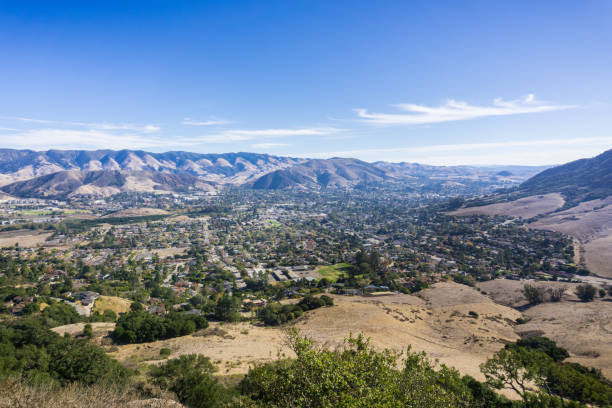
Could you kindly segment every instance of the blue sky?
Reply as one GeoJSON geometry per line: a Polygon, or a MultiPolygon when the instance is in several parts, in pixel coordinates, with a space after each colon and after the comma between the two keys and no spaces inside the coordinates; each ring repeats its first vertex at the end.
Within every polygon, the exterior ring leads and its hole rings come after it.
{"type": "Polygon", "coordinates": [[[612,2],[605,0],[563,1],[290,1],[52,1],[0,1],[0,147],[40,149],[57,148],[128,148],[154,151],[183,150],[201,152],[250,151],[304,157],[357,157],[365,160],[412,161],[435,164],[553,164],[593,155],[612,147],[612,2]]]}

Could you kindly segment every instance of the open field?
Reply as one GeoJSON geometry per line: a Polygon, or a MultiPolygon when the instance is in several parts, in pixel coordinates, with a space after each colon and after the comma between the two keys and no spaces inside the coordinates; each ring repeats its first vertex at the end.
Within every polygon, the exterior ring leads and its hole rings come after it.
{"type": "Polygon", "coordinates": [[[487,215],[503,215],[526,218],[531,218],[543,214],[549,213],[563,206],[565,201],[560,193],[550,193],[545,195],[531,196],[509,202],[499,203],[476,207],[463,208],[449,213],[449,215],[464,216],[480,214],[487,215]]]}
{"type": "MultiPolygon", "coordinates": [[[[514,341],[518,338],[514,331],[514,321],[521,315],[517,311],[494,303],[487,297],[468,287],[452,283],[439,283],[432,289],[424,290],[421,297],[410,295],[398,295],[375,297],[353,296],[334,296],[335,305],[330,308],[317,309],[307,313],[291,325],[321,345],[335,347],[351,334],[364,333],[376,348],[388,348],[401,351],[410,346],[417,351],[425,351],[433,358],[438,358],[443,363],[455,367],[465,374],[469,374],[482,379],[478,365],[506,343],[514,341]],[[477,312],[478,317],[469,317],[469,311],[477,312]]],[[[277,358],[278,353],[290,353],[284,345],[285,335],[282,328],[257,326],[246,323],[232,324],[211,323],[204,336],[194,335],[144,344],[119,346],[117,351],[110,353],[114,357],[134,368],[142,362],[151,363],[159,359],[159,350],[163,347],[170,348],[173,356],[184,354],[199,353],[206,355],[220,368],[219,374],[245,374],[252,363],[270,361],[277,358]]]]}
{"type": "Polygon", "coordinates": [[[326,279],[331,282],[336,282],[339,277],[345,273],[347,273],[351,265],[344,263],[334,264],[336,265],[318,267],[317,271],[320,275],[326,279]]]}
{"type": "Polygon", "coordinates": [[[128,209],[122,210],[114,212],[103,217],[104,218],[130,217],[150,216],[155,215],[166,215],[170,213],[162,209],[154,208],[130,208],[128,209]]]}
{"type": "Polygon", "coordinates": [[[561,212],[548,215],[529,225],[530,227],[561,232],[575,237],[580,244],[580,258],[590,271],[600,276],[612,278],[612,196],[604,200],[594,200],[582,203],[577,206],[561,212]]]}
{"type": "Polygon", "coordinates": [[[158,255],[160,259],[164,259],[168,257],[173,257],[176,255],[181,255],[185,253],[190,248],[186,247],[171,247],[167,248],[157,248],[149,250],[143,250],[133,251],[144,257],[148,257],[154,254],[158,255]]]}
{"type": "MultiPolygon", "coordinates": [[[[85,323],[76,323],[67,325],[60,326],[50,329],[62,336],[66,333],[70,334],[72,336],[78,335],[82,333],[85,325],[85,323]]],[[[105,336],[108,332],[113,331],[116,323],[102,322],[95,322],[91,324],[94,336],[105,336]]]]}
{"type": "Polygon", "coordinates": [[[132,302],[130,300],[114,296],[100,296],[95,302],[94,306],[92,311],[97,311],[101,314],[106,310],[111,310],[118,314],[121,313],[125,313],[130,310],[130,306],[132,302]]]}
{"type": "MultiPolygon", "coordinates": [[[[568,288],[562,302],[545,303],[528,308],[522,312],[526,318],[531,319],[528,323],[516,326],[516,334],[538,334],[551,338],[569,351],[571,355],[570,360],[601,369],[606,376],[612,377],[612,302],[598,299],[592,302],[584,303],[579,301],[573,292],[577,284],[572,284],[557,282],[539,282],[537,286],[552,287],[564,286],[568,288]]],[[[527,304],[520,292],[526,281],[496,280],[479,283],[478,286],[497,302],[504,304],[510,304],[516,307],[523,306],[527,304]]]]}
{"type": "Polygon", "coordinates": [[[21,247],[29,248],[36,247],[44,243],[48,237],[52,235],[51,233],[28,230],[20,230],[16,231],[0,232],[0,247],[6,247],[13,246],[17,243],[21,247]]]}
{"type": "Polygon", "coordinates": [[[583,247],[583,257],[587,269],[595,274],[603,277],[612,278],[612,230],[610,230],[608,235],[596,239],[586,243],[583,247]]]}

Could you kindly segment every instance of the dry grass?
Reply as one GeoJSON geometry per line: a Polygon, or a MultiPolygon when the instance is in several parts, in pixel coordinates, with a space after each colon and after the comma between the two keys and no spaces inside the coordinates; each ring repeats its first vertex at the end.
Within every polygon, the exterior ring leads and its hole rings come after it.
{"type": "Polygon", "coordinates": [[[0,381],[0,408],[31,408],[35,407],[58,408],[116,408],[120,407],[133,408],[147,407],[154,408],[178,408],[183,406],[174,400],[154,398],[145,399],[136,392],[107,386],[86,386],[75,384],[70,384],[63,388],[56,388],[41,386],[37,387],[29,386],[18,380],[9,380],[0,381]]]}
{"type": "MultiPolygon", "coordinates": [[[[521,315],[517,311],[494,303],[487,297],[466,286],[453,283],[440,283],[422,293],[422,297],[407,295],[397,295],[376,297],[348,296],[334,296],[335,305],[330,308],[320,308],[307,313],[292,325],[320,344],[334,348],[351,334],[364,333],[378,349],[387,348],[402,351],[409,346],[418,351],[426,351],[430,356],[458,369],[463,373],[482,378],[477,366],[506,343],[518,339],[513,327],[514,321],[521,315]],[[478,312],[479,318],[469,316],[470,311],[478,312]]],[[[245,374],[252,363],[273,361],[282,353],[291,356],[291,352],[285,345],[285,335],[282,328],[257,326],[246,323],[226,324],[211,323],[211,327],[201,335],[189,336],[144,344],[119,346],[111,356],[134,367],[159,361],[159,350],[163,347],[172,349],[172,358],[182,354],[198,353],[209,357],[219,368],[219,374],[245,374]]]]}
{"type": "Polygon", "coordinates": [[[100,296],[95,302],[93,309],[93,311],[97,311],[101,314],[106,310],[111,310],[118,314],[121,313],[125,313],[129,311],[132,301],[124,298],[113,296],[100,296]]]}
{"type": "Polygon", "coordinates": [[[552,193],[544,195],[531,196],[505,203],[499,203],[476,207],[463,208],[449,213],[451,215],[462,216],[482,214],[483,215],[504,215],[516,217],[529,218],[539,215],[549,213],[563,206],[564,200],[562,196],[558,193],[552,193]]]}
{"type": "MultiPolygon", "coordinates": [[[[570,352],[571,356],[570,360],[601,369],[605,376],[612,377],[612,302],[597,299],[593,302],[584,303],[579,302],[574,292],[577,284],[572,284],[557,282],[528,282],[537,286],[548,287],[566,287],[567,290],[562,302],[546,303],[527,308],[522,314],[529,319],[529,323],[516,326],[516,331],[518,335],[535,334],[542,335],[552,339],[570,352]]],[[[521,289],[526,282],[500,279],[481,283],[477,285],[497,302],[515,307],[525,306],[527,303],[521,293],[521,289]]]]}
{"type": "Polygon", "coordinates": [[[128,217],[150,216],[155,215],[166,215],[170,213],[162,209],[154,208],[130,208],[128,209],[121,210],[107,215],[103,218],[128,217]]]}
{"type": "MultiPolygon", "coordinates": [[[[85,323],[75,323],[73,324],[65,325],[56,327],[51,329],[53,331],[57,333],[62,336],[67,333],[73,336],[81,335],[84,329],[85,323]]],[[[91,324],[94,337],[101,337],[106,336],[108,332],[113,331],[115,327],[115,323],[107,322],[95,322],[91,324]]]]}
{"type": "Polygon", "coordinates": [[[37,247],[45,242],[47,238],[51,236],[51,233],[40,233],[35,231],[27,230],[21,230],[17,231],[4,232],[0,233],[0,248],[5,247],[13,246],[17,243],[20,247],[29,248],[37,247]]]}

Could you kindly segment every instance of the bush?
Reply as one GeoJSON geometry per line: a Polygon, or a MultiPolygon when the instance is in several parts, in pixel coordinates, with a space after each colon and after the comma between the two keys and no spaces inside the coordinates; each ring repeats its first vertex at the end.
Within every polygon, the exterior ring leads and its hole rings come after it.
{"type": "Polygon", "coordinates": [[[104,351],[85,340],[74,340],[69,337],[62,337],[43,326],[38,319],[20,319],[12,323],[0,325],[0,377],[20,376],[29,381],[37,383],[54,383],[67,384],[73,382],[79,382],[84,384],[107,383],[125,383],[130,373],[118,363],[107,356],[104,351]]]}
{"type": "Polygon", "coordinates": [[[259,319],[266,325],[276,326],[300,317],[305,311],[307,311],[322,307],[328,307],[333,305],[333,299],[325,294],[320,297],[306,296],[300,300],[297,304],[282,305],[278,303],[272,303],[259,310],[258,315],[259,319]]]}
{"type": "Polygon", "coordinates": [[[91,339],[93,336],[93,330],[91,324],[88,323],[84,325],[83,336],[89,339],[91,339]]]}
{"type": "Polygon", "coordinates": [[[589,284],[582,284],[584,285],[579,285],[576,289],[576,294],[579,298],[580,300],[584,302],[588,302],[593,301],[596,292],[596,288],[593,285],[589,284]]]}
{"type": "Polygon", "coordinates": [[[160,356],[164,358],[166,358],[170,356],[171,354],[171,349],[167,348],[161,348],[160,351],[160,356]]]}
{"type": "Polygon", "coordinates": [[[561,301],[564,294],[567,289],[568,288],[562,287],[558,288],[550,288],[549,287],[548,292],[550,296],[550,300],[553,302],[557,302],[561,301]]]}
{"type": "MultiPolygon", "coordinates": [[[[516,346],[522,347],[542,352],[546,354],[556,362],[560,362],[564,360],[570,356],[567,350],[561,347],[557,346],[556,342],[545,337],[528,337],[530,338],[521,339],[516,342],[516,346]]],[[[513,345],[508,345],[505,347],[510,347],[513,345]]]]}
{"type": "Polygon", "coordinates": [[[543,288],[535,286],[536,285],[525,284],[522,291],[529,304],[538,304],[544,302],[544,298],[545,292],[543,288]]]}
{"type": "Polygon", "coordinates": [[[289,341],[297,359],[280,361],[254,366],[240,383],[241,392],[263,406],[278,407],[432,407],[468,407],[472,401],[471,393],[456,371],[442,366],[440,370],[435,370],[424,354],[409,353],[401,362],[398,354],[388,350],[381,352],[375,351],[363,336],[346,339],[344,347],[333,351],[316,348],[310,340],[291,331],[289,341]]]}
{"type": "Polygon", "coordinates": [[[177,396],[180,402],[191,408],[205,408],[217,406],[221,399],[222,391],[221,387],[213,376],[215,368],[207,357],[200,355],[181,355],[180,357],[170,360],[164,364],[152,367],[150,373],[153,383],[161,388],[174,392],[177,396]]]}

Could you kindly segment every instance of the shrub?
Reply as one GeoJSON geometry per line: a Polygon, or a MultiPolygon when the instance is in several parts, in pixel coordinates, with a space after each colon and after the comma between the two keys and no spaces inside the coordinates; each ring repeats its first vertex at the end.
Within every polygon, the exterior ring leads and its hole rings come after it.
{"type": "Polygon", "coordinates": [[[457,371],[443,367],[436,371],[424,354],[408,352],[406,358],[401,361],[398,354],[388,350],[380,352],[374,350],[363,336],[346,339],[343,347],[332,351],[322,348],[316,348],[311,341],[294,331],[289,334],[289,342],[297,357],[294,361],[286,359],[254,366],[240,383],[241,392],[263,406],[280,407],[432,407],[469,407],[472,399],[469,389],[462,381],[457,371]]]}
{"type": "Polygon", "coordinates": [[[545,292],[543,288],[535,286],[536,285],[525,284],[522,291],[525,297],[530,304],[538,304],[544,302],[544,296],[545,292]]]}
{"type": "Polygon", "coordinates": [[[328,307],[333,305],[333,299],[327,295],[323,295],[320,297],[314,297],[309,295],[304,297],[296,304],[282,305],[278,303],[272,303],[259,310],[258,315],[259,319],[266,325],[279,325],[302,316],[303,312],[322,307],[328,307]]]}
{"type": "Polygon", "coordinates": [[[596,292],[596,288],[593,285],[589,284],[582,284],[584,285],[579,285],[576,289],[576,294],[579,298],[580,300],[584,302],[588,302],[593,301],[596,292]]]}
{"type": "Polygon", "coordinates": [[[561,301],[564,294],[567,289],[568,288],[562,287],[558,287],[560,288],[549,288],[548,291],[550,298],[551,302],[557,302],[561,301]]]}
{"type": "MultiPolygon", "coordinates": [[[[561,347],[557,346],[556,342],[545,337],[528,337],[530,338],[521,339],[516,342],[516,346],[522,347],[538,351],[546,354],[556,362],[560,362],[569,357],[567,350],[561,347]]],[[[508,345],[505,347],[509,347],[512,345],[508,345]]]]}
{"type": "Polygon", "coordinates": [[[89,339],[91,339],[93,336],[93,330],[91,324],[88,323],[84,325],[83,336],[89,339]]]}
{"type": "Polygon", "coordinates": [[[153,383],[161,388],[174,392],[177,396],[180,402],[191,408],[205,408],[215,406],[220,402],[222,391],[221,387],[213,376],[215,368],[207,357],[200,355],[181,355],[179,358],[172,359],[161,365],[152,367],[150,373],[153,383]]]}

